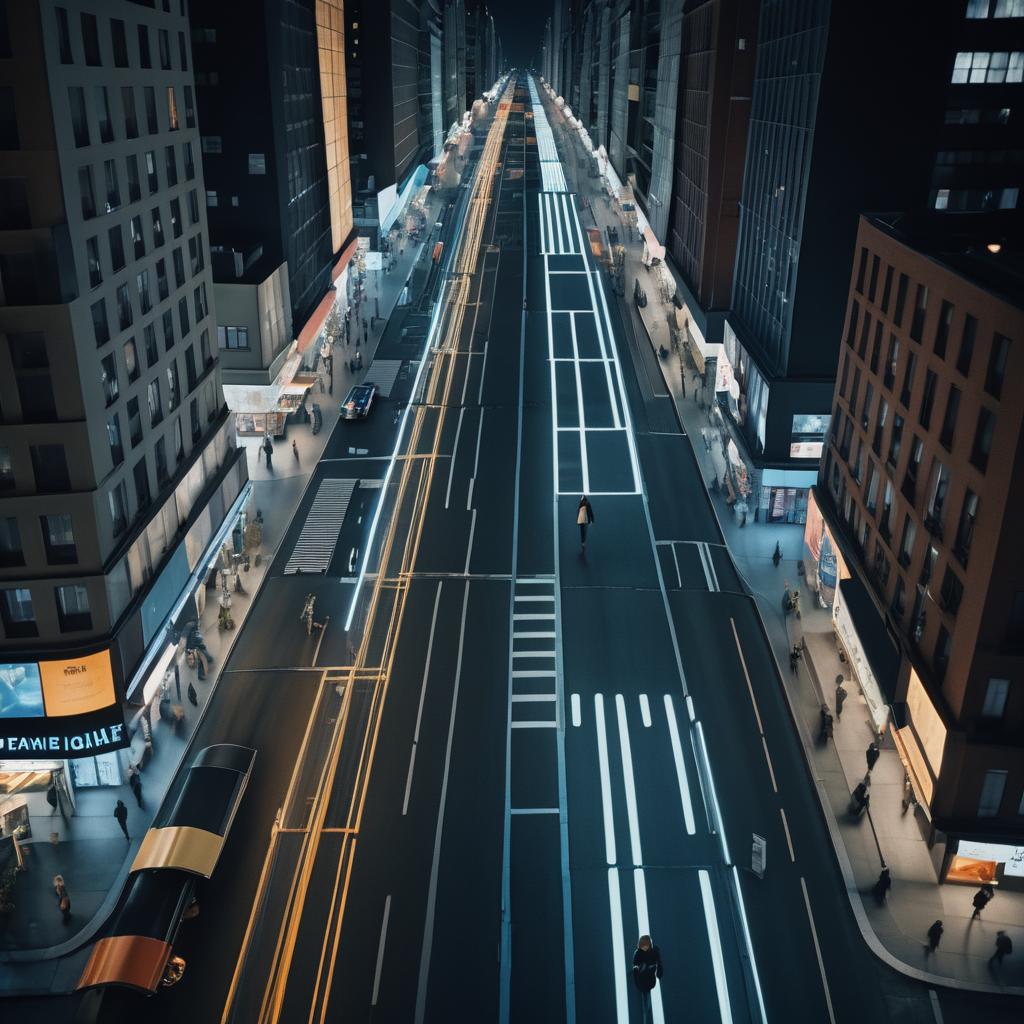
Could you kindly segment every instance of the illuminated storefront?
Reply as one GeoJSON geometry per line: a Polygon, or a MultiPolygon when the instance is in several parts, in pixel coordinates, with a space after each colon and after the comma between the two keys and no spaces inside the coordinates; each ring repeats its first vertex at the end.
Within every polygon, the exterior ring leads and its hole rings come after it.
{"type": "Polygon", "coordinates": [[[840,552],[839,548],[819,507],[816,494],[811,490],[808,495],[803,543],[803,558],[805,566],[805,583],[817,595],[821,608],[832,608],[839,580],[851,578],[851,573],[840,552]]]}

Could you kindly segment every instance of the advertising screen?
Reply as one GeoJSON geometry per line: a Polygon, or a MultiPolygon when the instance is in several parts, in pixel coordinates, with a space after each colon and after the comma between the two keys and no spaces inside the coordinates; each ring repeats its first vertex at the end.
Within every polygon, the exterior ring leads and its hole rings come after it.
{"type": "Polygon", "coordinates": [[[114,686],[109,651],[102,651],[94,654],[66,661],[42,661],[39,667],[47,717],[59,717],[83,714],[109,707],[115,702],[114,686]]]}
{"type": "Polygon", "coordinates": [[[23,718],[41,717],[44,713],[43,698],[39,671],[36,663],[0,663],[0,720],[23,718]]]}

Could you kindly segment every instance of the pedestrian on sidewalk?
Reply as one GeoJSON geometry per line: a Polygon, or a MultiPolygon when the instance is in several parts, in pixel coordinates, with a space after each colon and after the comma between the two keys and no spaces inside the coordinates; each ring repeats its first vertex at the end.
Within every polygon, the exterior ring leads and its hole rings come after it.
{"type": "Polygon", "coordinates": [[[777,568],[782,558],[781,546],[777,540],[772,557],[773,565],[777,568]]]}
{"type": "Polygon", "coordinates": [[[642,1021],[647,1022],[651,1021],[651,993],[663,974],[663,967],[659,948],[653,944],[649,935],[641,935],[633,959],[633,978],[641,999],[642,1021]]]}
{"type": "Polygon", "coordinates": [[[50,785],[47,790],[46,797],[48,803],[51,808],[51,816],[56,814],[58,805],[58,796],[55,784],[51,781],[50,785]]]}
{"type": "Polygon", "coordinates": [[[580,532],[580,538],[581,554],[585,551],[588,528],[594,521],[594,516],[591,503],[586,495],[582,495],[578,505],[577,518],[577,522],[580,532]]]}
{"type": "Polygon", "coordinates": [[[297,447],[297,443],[295,439],[293,439],[291,447],[295,461],[298,464],[300,461],[299,455],[297,447]]]}
{"type": "Polygon", "coordinates": [[[1001,965],[1004,957],[1012,953],[1012,942],[1008,934],[1003,930],[998,930],[995,942],[995,951],[988,963],[995,961],[997,965],[1001,965]]]}
{"type": "Polygon", "coordinates": [[[994,895],[994,888],[989,884],[985,882],[973,898],[973,905],[974,909],[971,919],[973,920],[979,917],[981,913],[992,899],[994,895]]]}
{"type": "Polygon", "coordinates": [[[197,692],[192,682],[190,680],[187,691],[187,698],[192,705],[198,707],[197,692]]]}
{"type": "Polygon", "coordinates": [[[792,674],[796,675],[798,667],[799,655],[796,647],[794,646],[789,655],[792,674]]]}
{"type": "Polygon", "coordinates": [[[843,675],[838,675],[836,679],[835,699],[836,713],[836,720],[840,721],[843,707],[848,694],[846,689],[843,685],[843,675]]]}
{"type": "Polygon", "coordinates": [[[926,955],[935,952],[939,945],[944,930],[942,920],[936,920],[929,928],[927,932],[928,944],[925,949],[926,955]]]}
{"type": "Polygon", "coordinates": [[[872,771],[880,755],[880,752],[876,742],[872,741],[869,745],[865,753],[868,774],[872,771]]]}
{"type": "Polygon", "coordinates": [[[71,918],[71,902],[63,876],[58,874],[53,877],[53,884],[59,909],[62,915],[62,919],[65,924],[69,923],[71,918]]]}
{"type": "Polygon", "coordinates": [[[823,743],[832,738],[833,732],[833,719],[831,713],[828,708],[826,703],[822,703],[820,710],[820,723],[819,742],[823,743]]]}
{"type": "Polygon", "coordinates": [[[890,871],[887,867],[882,869],[878,878],[873,888],[873,894],[877,904],[882,907],[885,904],[888,891],[892,888],[892,883],[890,871]]]}
{"type": "Polygon", "coordinates": [[[268,433],[265,437],[262,447],[266,457],[266,462],[268,471],[272,469],[273,444],[268,433]]]}
{"type": "Polygon", "coordinates": [[[143,809],[142,789],[141,776],[137,765],[130,763],[128,769],[128,777],[129,786],[139,808],[143,809]]]}
{"type": "Polygon", "coordinates": [[[128,811],[127,807],[122,800],[118,799],[114,810],[113,815],[116,819],[126,839],[130,841],[130,837],[127,827],[127,821],[128,811]]]}
{"type": "Polygon", "coordinates": [[[870,795],[867,790],[867,786],[863,780],[856,786],[851,795],[850,808],[850,813],[855,817],[859,817],[863,812],[869,808],[870,799],[870,795]]]}

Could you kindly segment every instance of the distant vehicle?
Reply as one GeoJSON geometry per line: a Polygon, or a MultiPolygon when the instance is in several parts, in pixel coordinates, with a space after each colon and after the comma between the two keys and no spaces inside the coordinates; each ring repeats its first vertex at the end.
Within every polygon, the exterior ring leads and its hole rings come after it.
{"type": "Polygon", "coordinates": [[[349,420],[366,418],[371,410],[378,388],[376,384],[371,383],[353,386],[342,405],[340,410],[342,418],[349,420]]]}
{"type": "Polygon", "coordinates": [[[432,258],[435,263],[439,262],[443,249],[443,243],[439,241],[434,246],[433,254],[432,258]]]}

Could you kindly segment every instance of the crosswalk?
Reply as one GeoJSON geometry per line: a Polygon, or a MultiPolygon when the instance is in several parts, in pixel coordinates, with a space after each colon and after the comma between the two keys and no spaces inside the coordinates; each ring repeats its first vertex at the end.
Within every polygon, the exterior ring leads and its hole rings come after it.
{"type": "Polygon", "coordinates": [[[302,529],[284,569],[284,574],[325,573],[332,557],[357,480],[353,479],[326,479],[321,482],[302,529]]]}
{"type": "Polygon", "coordinates": [[[381,397],[389,397],[403,365],[403,360],[389,360],[375,359],[368,370],[364,383],[377,385],[381,397]]]}
{"type": "Polygon", "coordinates": [[[511,729],[558,728],[555,580],[548,578],[516,579],[514,595],[512,646],[512,682],[510,724],[511,729]]]}

